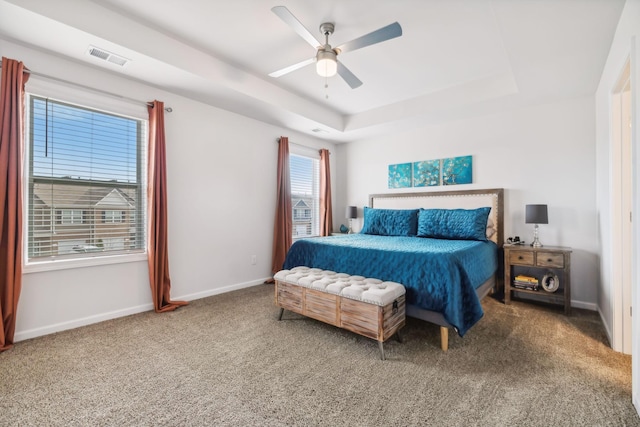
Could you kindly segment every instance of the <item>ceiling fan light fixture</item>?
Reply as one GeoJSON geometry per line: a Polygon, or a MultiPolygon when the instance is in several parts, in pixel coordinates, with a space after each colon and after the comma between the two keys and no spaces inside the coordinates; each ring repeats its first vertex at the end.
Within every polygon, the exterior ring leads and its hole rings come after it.
{"type": "Polygon", "coordinates": [[[330,77],[334,76],[337,72],[337,55],[333,50],[329,49],[323,49],[318,51],[316,58],[317,59],[316,66],[316,70],[319,75],[323,77],[330,77]]]}
{"type": "MultiPolygon", "coordinates": [[[[316,56],[268,74],[276,78],[306,66],[315,61],[317,74],[323,77],[329,77],[338,74],[354,90],[363,84],[341,61],[339,73],[338,69],[337,56],[345,52],[352,51],[383,42],[398,37],[402,35],[402,28],[398,22],[393,23],[352,40],[334,48],[329,44],[329,36],[333,34],[335,29],[334,23],[328,22],[322,23],[319,29],[325,40],[323,46],[285,6],[275,6],[271,10],[309,44],[316,50],[316,56]]],[[[325,88],[328,87],[325,81],[325,88]]]]}

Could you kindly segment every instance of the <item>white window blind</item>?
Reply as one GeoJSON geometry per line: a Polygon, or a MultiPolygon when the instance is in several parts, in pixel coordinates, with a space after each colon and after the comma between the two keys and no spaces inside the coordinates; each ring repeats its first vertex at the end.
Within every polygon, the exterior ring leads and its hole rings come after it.
{"type": "Polygon", "coordinates": [[[290,154],[290,168],[293,228],[293,238],[310,237],[319,235],[319,158],[315,158],[294,154],[290,154]]]}
{"type": "Polygon", "coordinates": [[[28,151],[27,261],[40,261],[53,258],[80,258],[90,256],[141,252],[145,251],[146,187],[146,143],[147,121],[88,108],[33,95],[28,95],[28,131],[26,135],[28,151]]]}

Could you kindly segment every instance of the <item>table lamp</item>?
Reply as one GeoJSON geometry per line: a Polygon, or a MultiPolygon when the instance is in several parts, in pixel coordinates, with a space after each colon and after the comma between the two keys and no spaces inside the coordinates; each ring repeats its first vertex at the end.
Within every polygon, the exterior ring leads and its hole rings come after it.
{"type": "Polygon", "coordinates": [[[353,234],[352,225],[352,220],[357,217],[357,207],[355,206],[348,206],[346,209],[346,216],[349,220],[349,225],[348,234],[353,234]]]}
{"type": "Polygon", "coordinates": [[[535,224],[534,229],[534,239],[531,245],[535,248],[544,246],[540,242],[538,236],[538,228],[539,224],[548,224],[548,216],[547,205],[539,204],[535,204],[531,205],[526,205],[525,223],[530,224],[535,224]]]}

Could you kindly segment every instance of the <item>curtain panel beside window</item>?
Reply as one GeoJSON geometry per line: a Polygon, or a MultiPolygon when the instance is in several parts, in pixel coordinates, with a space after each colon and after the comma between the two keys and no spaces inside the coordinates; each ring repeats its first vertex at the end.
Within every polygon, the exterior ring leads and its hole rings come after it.
{"type": "Polygon", "coordinates": [[[23,212],[22,189],[22,169],[24,118],[24,87],[29,78],[28,71],[21,62],[3,57],[2,62],[0,90],[0,267],[0,327],[0,351],[5,351],[13,346],[18,302],[21,290],[22,270],[22,218],[23,212]]]}
{"type": "Polygon", "coordinates": [[[291,187],[289,161],[289,144],[288,137],[281,137],[279,141],[277,172],[277,196],[273,243],[272,260],[272,273],[274,274],[281,270],[288,250],[292,243],[292,220],[291,187]]]}
{"type": "Polygon", "coordinates": [[[155,312],[164,312],[174,310],[180,306],[188,304],[184,301],[171,301],[170,297],[171,283],[169,272],[168,245],[167,196],[166,171],[166,147],[164,125],[164,104],[159,101],[154,101],[148,106],[149,118],[149,161],[148,220],[149,224],[148,253],[149,277],[155,312]]]}
{"type": "Polygon", "coordinates": [[[332,220],[331,182],[330,175],[330,152],[326,149],[321,149],[320,152],[320,236],[329,236],[333,230],[332,220]]]}

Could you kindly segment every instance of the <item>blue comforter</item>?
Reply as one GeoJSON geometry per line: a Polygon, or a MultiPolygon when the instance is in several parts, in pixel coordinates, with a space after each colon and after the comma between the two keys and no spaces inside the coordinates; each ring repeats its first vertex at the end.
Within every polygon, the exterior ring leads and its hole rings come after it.
{"type": "Polygon", "coordinates": [[[313,238],[296,241],[289,250],[283,268],[288,269],[298,266],[307,266],[401,283],[407,288],[407,303],[425,309],[442,313],[447,321],[456,328],[461,337],[483,316],[483,311],[475,289],[491,277],[498,268],[497,245],[492,242],[461,240],[448,240],[414,237],[383,236],[359,234],[351,235],[313,238]]]}

